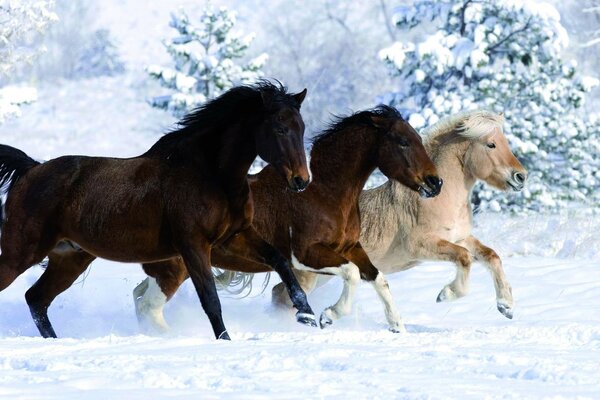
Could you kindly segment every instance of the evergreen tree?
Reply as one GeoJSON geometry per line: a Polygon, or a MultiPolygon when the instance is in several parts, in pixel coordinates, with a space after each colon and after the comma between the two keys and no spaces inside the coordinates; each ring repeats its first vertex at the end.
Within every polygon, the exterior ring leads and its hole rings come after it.
{"type": "Polygon", "coordinates": [[[169,95],[154,97],[150,102],[152,106],[168,110],[176,117],[180,117],[193,108],[221,94],[235,85],[255,82],[261,76],[261,70],[267,59],[267,55],[263,54],[245,64],[238,64],[238,60],[244,57],[254,37],[253,34],[243,36],[233,31],[236,21],[236,13],[223,7],[216,11],[209,5],[204,10],[196,25],[183,10],[172,14],[170,26],[177,30],[177,36],[164,43],[174,62],[174,68],[151,66],[147,68],[148,73],[165,87],[173,90],[175,93],[169,95]]]}
{"type": "Polygon", "coordinates": [[[105,29],[99,29],[92,33],[89,38],[89,43],[81,51],[81,53],[74,67],[73,76],[78,77],[87,78],[99,76],[112,76],[120,74],[125,71],[125,66],[121,59],[117,48],[112,42],[109,31],[105,29]]]}
{"type": "Polygon", "coordinates": [[[502,204],[514,210],[556,208],[575,200],[597,204],[600,198],[600,139],[598,123],[582,116],[581,107],[587,94],[599,81],[578,75],[576,61],[563,61],[560,53],[568,43],[568,36],[561,24],[558,12],[551,5],[517,0],[477,1],[469,0],[416,0],[413,6],[397,8],[393,21],[399,29],[408,30],[433,23],[437,28],[436,32],[425,36],[418,42],[398,42],[380,52],[380,56],[398,79],[399,84],[393,92],[384,95],[384,101],[407,110],[411,124],[419,128],[435,123],[439,118],[465,109],[486,108],[505,113],[506,130],[514,151],[529,170],[529,182],[523,194],[511,196],[480,187],[476,189],[474,199],[484,209],[498,210],[502,204]]]}

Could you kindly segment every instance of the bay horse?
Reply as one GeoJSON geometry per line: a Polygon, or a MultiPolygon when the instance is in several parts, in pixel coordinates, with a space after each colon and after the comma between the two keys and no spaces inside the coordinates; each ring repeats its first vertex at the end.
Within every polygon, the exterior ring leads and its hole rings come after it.
{"type": "MultiPolygon", "coordinates": [[[[360,240],[369,257],[379,266],[382,272],[389,273],[407,270],[426,260],[450,261],[456,265],[456,278],[444,287],[437,297],[437,302],[452,301],[467,294],[470,269],[474,260],[481,261],[491,273],[495,289],[497,308],[502,315],[512,320],[514,304],[511,285],[507,282],[500,257],[493,249],[481,243],[472,233],[472,222],[471,191],[477,181],[482,181],[498,189],[518,191],[523,190],[527,177],[527,172],[512,152],[503,131],[504,116],[492,112],[478,110],[460,113],[443,119],[423,132],[426,148],[444,181],[443,190],[435,199],[424,201],[401,185],[392,180],[374,189],[363,191],[360,197],[360,210],[362,218],[360,240]]],[[[304,271],[295,271],[302,286],[309,294],[316,286],[324,284],[325,279],[304,271]]],[[[273,290],[273,301],[278,304],[289,303],[289,298],[283,292],[283,287],[280,283],[273,290]]]]}
{"type": "Polygon", "coordinates": [[[243,245],[244,256],[275,270],[287,284],[301,323],[317,326],[314,315],[284,256],[260,237],[251,225],[254,208],[247,179],[248,170],[257,155],[271,164],[273,172],[295,193],[307,188],[309,177],[303,141],[304,125],[299,109],[307,90],[291,95],[283,87],[264,80],[252,86],[236,87],[192,112],[181,121],[179,128],[163,136],[145,154],[127,159],[75,156],[64,156],[39,164],[22,151],[0,144],[0,185],[7,193],[0,256],[0,292],[28,268],[40,262],[52,252],[47,268],[25,296],[35,323],[43,337],[57,337],[47,314],[47,309],[54,298],[69,287],[96,256],[120,262],[151,262],[180,257],[194,284],[202,306],[209,319],[216,338],[229,339],[221,314],[221,307],[211,269],[211,251],[215,246],[232,242],[243,245]],[[76,263],[60,263],[65,250],[79,248],[76,263]]]}
{"type": "MultiPolygon", "coordinates": [[[[351,294],[360,278],[372,283],[383,303],[390,330],[401,331],[403,327],[400,315],[395,306],[387,283],[383,275],[373,264],[359,242],[360,224],[358,197],[368,177],[377,167],[389,178],[424,197],[435,197],[440,191],[443,182],[437,177],[437,171],[425,151],[420,137],[394,108],[381,105],[374,109],[360,112],[336,121],[325,131],[314,139],[310,163],[313,181],[306,191],[293,196],[281,189],[281,179],[269,165],[249,180],[256,208],[253,223],[258,233],[280,250],[296,268],[305,268],[317,273],[341,276],[344,280],[344,293],[351,294]]],[[[138,318],[160,332],[168,328],[163,316],[163,307],[187,277],[187,272],[178,258],[156,264],[144,263],[144,270],[150,277],[133,290],[138,318]]],[[[228,243],[213,249],[213,266],[225,269],[235,269],[249,273],[268,272],[265,266],[248,260],[240,249],[228,243]]],[[[341,301],[323,311],[319,323],[323,327],[349,312],[348,303],[341,301]]]]}

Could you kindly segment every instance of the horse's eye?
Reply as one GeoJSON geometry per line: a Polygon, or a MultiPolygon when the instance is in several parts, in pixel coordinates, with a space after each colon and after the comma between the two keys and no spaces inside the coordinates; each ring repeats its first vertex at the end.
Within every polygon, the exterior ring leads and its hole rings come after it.
{"type": "Polygon", "coordinates": [[[487,146],[487,147],[491,149],[496,148],[496,147],[495,143],[491,142],[492,143],[488,143],[487,146]]]}
{"type": "Polygon", "coordinates": [[[401,147],[408,147],[409,145],[408,139],[407,141],[406,139],[401,137],[401,138],[398,139],[398,142],[401,147]]]}
{"type": "Polygon", "coordinates": [[[285,128],[281,127],[275,129],[275,133],[280,136],[285,136],[287,131],[285,128]]]}

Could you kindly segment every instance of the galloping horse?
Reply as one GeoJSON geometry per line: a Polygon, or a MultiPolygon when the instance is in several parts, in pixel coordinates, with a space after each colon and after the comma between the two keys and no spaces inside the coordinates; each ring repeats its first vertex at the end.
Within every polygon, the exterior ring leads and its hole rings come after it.
{"type": "MultiPolygon", "coordinates": [[[[363,111],[337,121],[314,140],[310,164],[314,180],[305,192],[292,196],[281,188],[281,179],[269,165],[250,179],[252,194],[256,206],[254,224],[257,231],[284,254],[298,268],[306,268],[316,272],[341,276],[345,280],[344,294],[351,294],[360,278],[372,283],[384,305],[391,331],[402,331],[403,324],[394,304],[385,278],[373,264],[359,242],[360,220],[358,209],[358,197],[367,179],[377,166],[391,180],[396,181],[425,197],[434,197],[439,193],[442,185],[435,168],[426,153],[420,137],[395,109],[385,106],[380,106],[372,110],[363,111]]],[[[141,283],[134,291],[138,316],[160,331],[167,327],[163,317],[163,307],[188,275],[180,260],[174,259],[157,264],[144,264],[144,270],[152,277],[141,283]]],[[[213,250],[213,265],[226,269],[233,268],[247,272],[268,272],[264,266],[248,260],[240,250],[228,243],[213,250]]],[[[348,304],[341,300],[321,313],[320,324],[325,326],[350,311],[348,304]]]]}
{"type": "Polygon", "coordinates": [[[0,257],[0,292],[30,267],[40,262],[58,246],[41,278],[26,292],[26,299],[37,327],[43,337],[57,337],[47,315],[48,307],[54,298],[69,287],[95,257],[124,262],[154,262],[180,256],[193,282],[204,310],[218,339],[229,339],[221,314],[221,308],[211,269],[211,248],[230,242],[243,243],[245,257],[273,268],[288,286],[300,322],[316,326],[314,315],[285,258],[273,247],[260,238],[252,226],[253,204],[247,179],[249,167],[257,155],[271,164],[273,171],[295,192],[305,189],[309,181],[303,142],[304,126],[299,110],[307,90],[291,96],[283,87],[264,81],[252,86],[236,87],[186,116],[179,129],[165,135],[141,156],[126,159],[74,156],[65,156],[40,164],[21,151],[8,146],[0,145],[0,187],[7,191],[0,257]],[[61,263],[62,252],[75,247],[83,250],[76,252],[77,263],[61,263]]]}
{"type": "MultiPolygon", "coordinates": [[[[479,180],[499,189],[519,191],[524,187],[527,172],[511,151],[502,128],[504,120],[501,115],[485,111],[469,111],[445,118],[424,131],[426,148],[444,181],[443,191],[434,199],[424,201],[401,185],[391,180],[377,188],[365,191],[360,195],[361,229],[361,242],[370,258],[386,273],[402,271],[413,267],[425,260],[441,260],[454,262],[457,271],[455,279],[441,290],[437,298],[438,302],[454,300],[464,296],[468,290],[468,279],[473,259],[482,261],[491,273],[495,287],[497,308],[506,318],[512,318],[514,305],[511,287],[506,279],[500,258],[494,250],[484,245],[472,235],[472,212],[470,199],[473,186],[479,180]]],[[[295,271],[303,288],[309,293],[324,280],[309,272],[295,271]]],[[[283,287],[280,283],[273,291],[273,301],[278,304],[289,302],[289,298],[282,291],[283,287]]]]}

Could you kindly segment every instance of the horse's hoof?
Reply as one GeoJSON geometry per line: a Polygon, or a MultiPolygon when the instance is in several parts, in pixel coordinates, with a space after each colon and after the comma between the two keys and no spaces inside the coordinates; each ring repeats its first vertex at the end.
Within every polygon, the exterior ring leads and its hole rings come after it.
{"type": "Polygon", "coordinates": [[[320,328],[323,329],[331,325],[332,325],[333,321],[326,313],[325,311],[321,314],[319,322],[320,324],[320,328]]]}
{"type": "Polygon", "coordinates": [[[443,294],[443,292],[440,292],[437,297],[436,299],[436,303],[439,303],[444,301],[443,294]]]}
{"type": "Polygon", "coordinates": [[[449,286],[445,286],[438,295],[436,299],[436,303],[452,301],[457,299],[458,297],[452,290],[449,286]]]}
{"type": "Polygon", "coordinates": [[[407,333],[405,326],[401,323],[397,323],[399,324],[390,325],[389,330],[390,332],[394,333],[398,333],[402,334],[407,333]]]}
{"type": "Polygon", "coordinates": [[[499,303],[498,302],[497,307],[498,311],[507,318],[510,319],[514,318],[513,317],[513,311],[511,307],[505,304],[499,303]]]}
{"type": "Polygon", "coordinates": [[[217,340],[226,340],[231,341],[231,340],[230,336],[229,336],[227,331],[223,331],[217,338],[217,340]]]}
{"type": "Polygon", "coordinates": [[[303,313],[298,312],[296,315],[297,322],[298,322],[305,325],[313,327],[317,327],[317,325],[315,317],[313,314],[303,313]]]}

